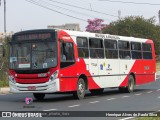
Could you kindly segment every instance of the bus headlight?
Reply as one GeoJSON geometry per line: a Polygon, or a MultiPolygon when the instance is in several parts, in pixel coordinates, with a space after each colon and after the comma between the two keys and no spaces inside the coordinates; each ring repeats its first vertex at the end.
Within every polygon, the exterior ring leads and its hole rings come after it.
{"type": "Polygon", "coordinates": [[[11,75],[9,75],[9,81],[10,81],[15,84],[16,83],[15,78],[11,75]]]}
{"type": "Polygon", "coordinates": [[[54,80],[58,77],[58,70],[54,72],[51,76],[49,80],[49,82],[53,81],[54,80]]]}

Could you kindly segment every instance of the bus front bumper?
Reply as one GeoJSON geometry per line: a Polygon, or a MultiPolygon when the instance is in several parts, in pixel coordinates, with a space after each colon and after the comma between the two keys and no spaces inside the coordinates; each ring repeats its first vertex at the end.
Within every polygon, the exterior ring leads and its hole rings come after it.
{"type": "Polygon", "coordinates": [[[52,93],[59,92],[60,90],[59,83],[59,79],[55,79],[54,81],[50,82],[43,83],[37,84],[28,84],[12,83],[13,82],[9,81],[10,88],[10,92],[13,93],[52,93]]]}

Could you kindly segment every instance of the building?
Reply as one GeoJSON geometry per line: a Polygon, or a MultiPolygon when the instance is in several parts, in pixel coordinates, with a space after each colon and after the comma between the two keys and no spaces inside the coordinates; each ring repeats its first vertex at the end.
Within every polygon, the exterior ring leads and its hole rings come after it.
{"type": "Polygon", "coordinates": [[[50,25],[46,28],[50,29],[54,29],[55,28],[67,30],[80,31],[80,25],[75,23],[71,23],[71,24],[57,25],[50,25]]]}

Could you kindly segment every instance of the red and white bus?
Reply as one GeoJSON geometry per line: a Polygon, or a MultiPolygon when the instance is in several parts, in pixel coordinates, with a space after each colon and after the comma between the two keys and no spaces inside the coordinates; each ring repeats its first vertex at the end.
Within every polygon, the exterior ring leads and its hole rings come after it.
{"type": "Polygon", "coordinates": [[[28,92],[32,93],[36,99],[43,99],[47,93],[62,93],[66,92],[73,93],[74,97],[79,99],[83,99],[85,95],[85,91],[88,90],[94,94],[98,94],[103,92],[104,88],[108,88],[117,87],[120,91],[129,92],[133,92],[135,85],[146,84],[144,83],[154,82],[156,77],[156,65],[154,45],[153,40],[139,38],[120,36],[115,35],[94,33],[73,31],[64,30],[48,29],[44,30],[32,30],[19,32],[14,34],[10,43],[10,52],[9,77],[10,91],[13,93],[24,93],[28,92]]]}

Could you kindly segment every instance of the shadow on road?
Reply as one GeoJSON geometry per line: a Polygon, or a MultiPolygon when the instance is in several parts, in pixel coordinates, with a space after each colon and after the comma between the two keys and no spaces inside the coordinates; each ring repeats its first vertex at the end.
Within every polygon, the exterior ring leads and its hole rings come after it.
{"type": "MultiPolygon", "coordinates": [[[[119,92],[118,89],[105,89],[103,93],[99,95],[92,95],[88,90],[86,93],[85,99],[93,99],[93,97],[112,97],[116,95],[120,95],[121,97],[122,93],[124,96],[124,94],[126,95],[126,94],[130,95],[128,94],[133,94],[141,92],[143,92],[148,91],[153,89],[135,89],[135,91],[133,93],[123,93],[119,92]]],[[[46,95],[45,99],[41,101],[37,100],[34,100],[34,102],[59,102],[64,101],[62,102],[67,101],[76,100],[73,96],[72,94],[50,94],[46,95]]]]}

